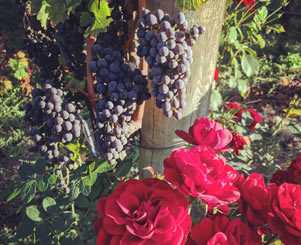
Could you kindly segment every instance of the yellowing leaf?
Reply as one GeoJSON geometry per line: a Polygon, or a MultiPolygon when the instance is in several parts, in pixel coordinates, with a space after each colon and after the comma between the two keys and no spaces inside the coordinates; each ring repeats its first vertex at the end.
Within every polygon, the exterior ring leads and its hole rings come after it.
{"type": "MultiPolygon", "coordinates": [[[[297,109],[294,108],[290,109],[288,115],[289,116],[300,116],[301,114],[301,109],[297,109]]],[[[283,109],[284,112],[287,112],[288,110],[287,109],[283,109]]]]}
{"type": "Polygon", "coordinates": [[[190,10],[194,10],[194,11],[198,10],[200,6],[207,2],[209,0],[177,0],[176,7],[180,9],[181,11],[190,10]]]}

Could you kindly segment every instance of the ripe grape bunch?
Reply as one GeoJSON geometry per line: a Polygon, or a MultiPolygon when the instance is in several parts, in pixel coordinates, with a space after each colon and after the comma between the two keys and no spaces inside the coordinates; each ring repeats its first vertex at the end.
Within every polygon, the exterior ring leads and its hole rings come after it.
{"type": "Polygon", "coordinates": [[[132,15],[128,13],[127,8],[123,5],[125,5],[124,0],[115,0],[110,2],[109,7],[112,9],[110,17],[112,20],[107,28],[107,32],[101,32],[98,36],[96,42],[98,44],[104,48],[110,48],[114,50],[119,51],[122,55],[123,53],[123,48],[129,36],[128,34],[129,30],[128,23],[132,18],[132,15]]]}
{"type": "Polygon", "coordinates": [[[55,38],[58,46],[63,57],[64,63],[68,67],[69,72],[73,72],[74,78],[78,80],[83,80],[86,73],[86,64],[85,59],[86,61],[86,55],[83,51],[84,39],[83,35],[85,30],[80,27],[79,20],[75,15],[71,14],[69,19],[64,22],[57,25],[57,31],[55,34],[55,38]]]}
{"type": "Polygon", "coordinates": [[[103,49],[100,45],[96,44],[93,47],[94,60],[88,65],[91,72],[96,74],[97,84],[96,89],[99,95],[100,99],[97,103],[96,108],[96,113],[97,117],[96,122],[98,130],[96,137],[98,144],[98,151],[104,154],[107,161],[111,164],[115,163],[120,158],[120,154],[128,142],[129,124],[132,120],[133,115],[137,104],[141,104],[145,100],[151,98],[147,88],[147,83],[146,74],[142,74],[140,70],[136,68],[133,63],[126,64],[119,51],[114,51],[109,48],[103,49]]]}
{"type": "Polygon", "coordinates": [[[33,101],[24,105],[26,112],[23,120],[30,122],[33,127],[30,132],[31,135],[36,145],[36,150],[41,152],[44,156],[55,164],[60,160],[60,153],[59,142],[66,144],[81,136],[81,124],[77,117],[80,112],[73,103],[64,103],[62,97],[65,93],[60,89],[53,87],[51,81],[46,81],[42,89],[36,88],[32,91],[33,101]]]}
{"type": "Polygon", "coordinates": [[[139,44],[137,48],[137,56],[144,57],[151,70],[148,75],[151,80],[152,96],[156,96],[156,106],[162,109],[165,116],[170,117],[174,117],[179,120],[182,116],[180,110],[184,108],[186,104],[185,100],[186,92],[186,84],[190,75],[190,66],[193,61],[191,47],[195,44],[197,37],[206,30],[203,26],[194,25],[191,29],[188,29],[188,23],[183,13],[179,12],[174,19],[160,9],[156,10],[153,15],[147,8],[142,13],[142,17],[138,21],[138,25],[137,36],[139,40],[139,44]]]}
{"type": "Polygon", "coordinates": [[[40,76],[43,81],[50,79],[57,82],[53,85],[58,88],[63,87],[64,78],[64,74],[59,63],[58,57],[60,53],[60,51],[56,44],[54,40],[55,31],[49,23],[46,31],[41,26],[41,25],[36,16],[28,16],[26,24],[26,30],[25,34],[24,47],[27,51],[29,56],[40,69],[40,76]]]}

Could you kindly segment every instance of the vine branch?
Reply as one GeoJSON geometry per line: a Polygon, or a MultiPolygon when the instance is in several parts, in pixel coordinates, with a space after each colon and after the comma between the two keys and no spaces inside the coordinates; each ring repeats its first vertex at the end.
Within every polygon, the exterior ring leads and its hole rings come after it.
{"type": "Polygon", "coordinates": [[[93,78],[88,66],[89,64],[92,60],[92,47],[96,40],[96,38],[90,35],[86,39],[87,48],[86,67],[86,83],[88,92],[88,96],[87,96],[94,110],[96,110],[96,98],[93,85],[93,78]]]}

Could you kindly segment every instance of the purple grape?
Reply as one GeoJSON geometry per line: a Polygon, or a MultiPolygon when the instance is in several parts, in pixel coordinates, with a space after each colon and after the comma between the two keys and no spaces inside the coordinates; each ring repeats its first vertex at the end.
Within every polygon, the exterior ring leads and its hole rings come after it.
{"type": "Polygon", "coordinates": [[[186,19],[184,14],[181,12],[179,12],[175,17],[175,23],[179,25],[184,23],[186,19]]]}

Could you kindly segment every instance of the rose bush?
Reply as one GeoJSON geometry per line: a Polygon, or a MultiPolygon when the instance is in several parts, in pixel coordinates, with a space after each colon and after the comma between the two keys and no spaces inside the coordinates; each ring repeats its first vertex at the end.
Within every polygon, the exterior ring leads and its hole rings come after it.
{"type": "Polygon", "coordinates": [[[199,224],[194,225],[192,229],[186,245],[257,245],[261,244],[261,239],[259,235],[251,229],[247,224],[243,223],[241,219],[237,218],[230,220],[227,216],[221,215],[216,215],[211,218],[206,218],[201,220],[199,224]]]}
{"type": "Polygon", "coordinates": [[[213,120],[209,120],[208,118],[203,117],[195,120],[193,125],[189,129],[188,133],[182,130],[176,130],[175,134],[187,142],[194,145],[205,145],[219,152],[225,151],[231,149],[227,146],[232,139],[232,133],[228,130],[223,128],[222,124],[219,123],[213,120]]]}
{"type": "Polygon", "coordinates": [[[301,186],[293,184],[285,183],[279,186],[273,183],[268,186],[269,191],[269,195],[271,210],[268,215],[268,223],[271,229],[277,233],[280,237],[281,241],[286,245],[294,245],[301,244],[301,186]]]}
{"type": "MultiPolygon", "coordinates": [[[[225,104],[224,107],[225,110],[229,110],[235,111],[235,114],[234,114],[237,118],[236,117],[236,122],[241,122],[242,116],[242,115],[245,111],[238,103],[234,102],[229,102],[225,104]]],[[[260,115],[252,109],[247,109],[247,110],[250,114],[253,120],[251,125],[248,126],[249,129],[255,130],[256,128],[256,124],[257,124],[263,121],[260,115]]]]}
{"type": "Polygon", "coordinates": [[[199,197],[204,202],[210,206],[214,207],[223,206],[238,200],[240,196],[238,189],[233,184],[239,176],[238,172],[229,165],[226,164],[225,159],[218,156],[216,154],[213,150],[204,146],[199,146],[189,150],[183,148],[172,152],[171,156],[164,160],[164,171],[163,173],[167,181],[178,187],[178,190],[185,195],[193,197],[199,197]]]}
{"type": "Polygon", "coordinates": [[[166,182],[158,179],[149,178],[141,181],[135,179],[131,179],[118,185],[115,190],[110,196],[101,198],[98,202],[97,207],[100,217],[95,223],[95,229],[97,233],[97,244],[100,245],[108,244],[115,245],[141,244],[145,245],[156,244],[173,245],[184,244],[191,227],[191,219],[188,213],[188,203],[184,196],[174,189],[166,182]]]}
{"type": "Polygon", "coordinates": [[[243,175],[240,175],[239,179],[237,180],[235,184],[238,188],[241,194],[239,201],[238,199],[238,204],[241,214],[245,216],[247,222],[253,226],[264,226],[267,222],[269,207],[269,199],[268,190],[265,185],[264,179],[262,175],[257,173],[252,173],[245,179],[243,175]]]}

